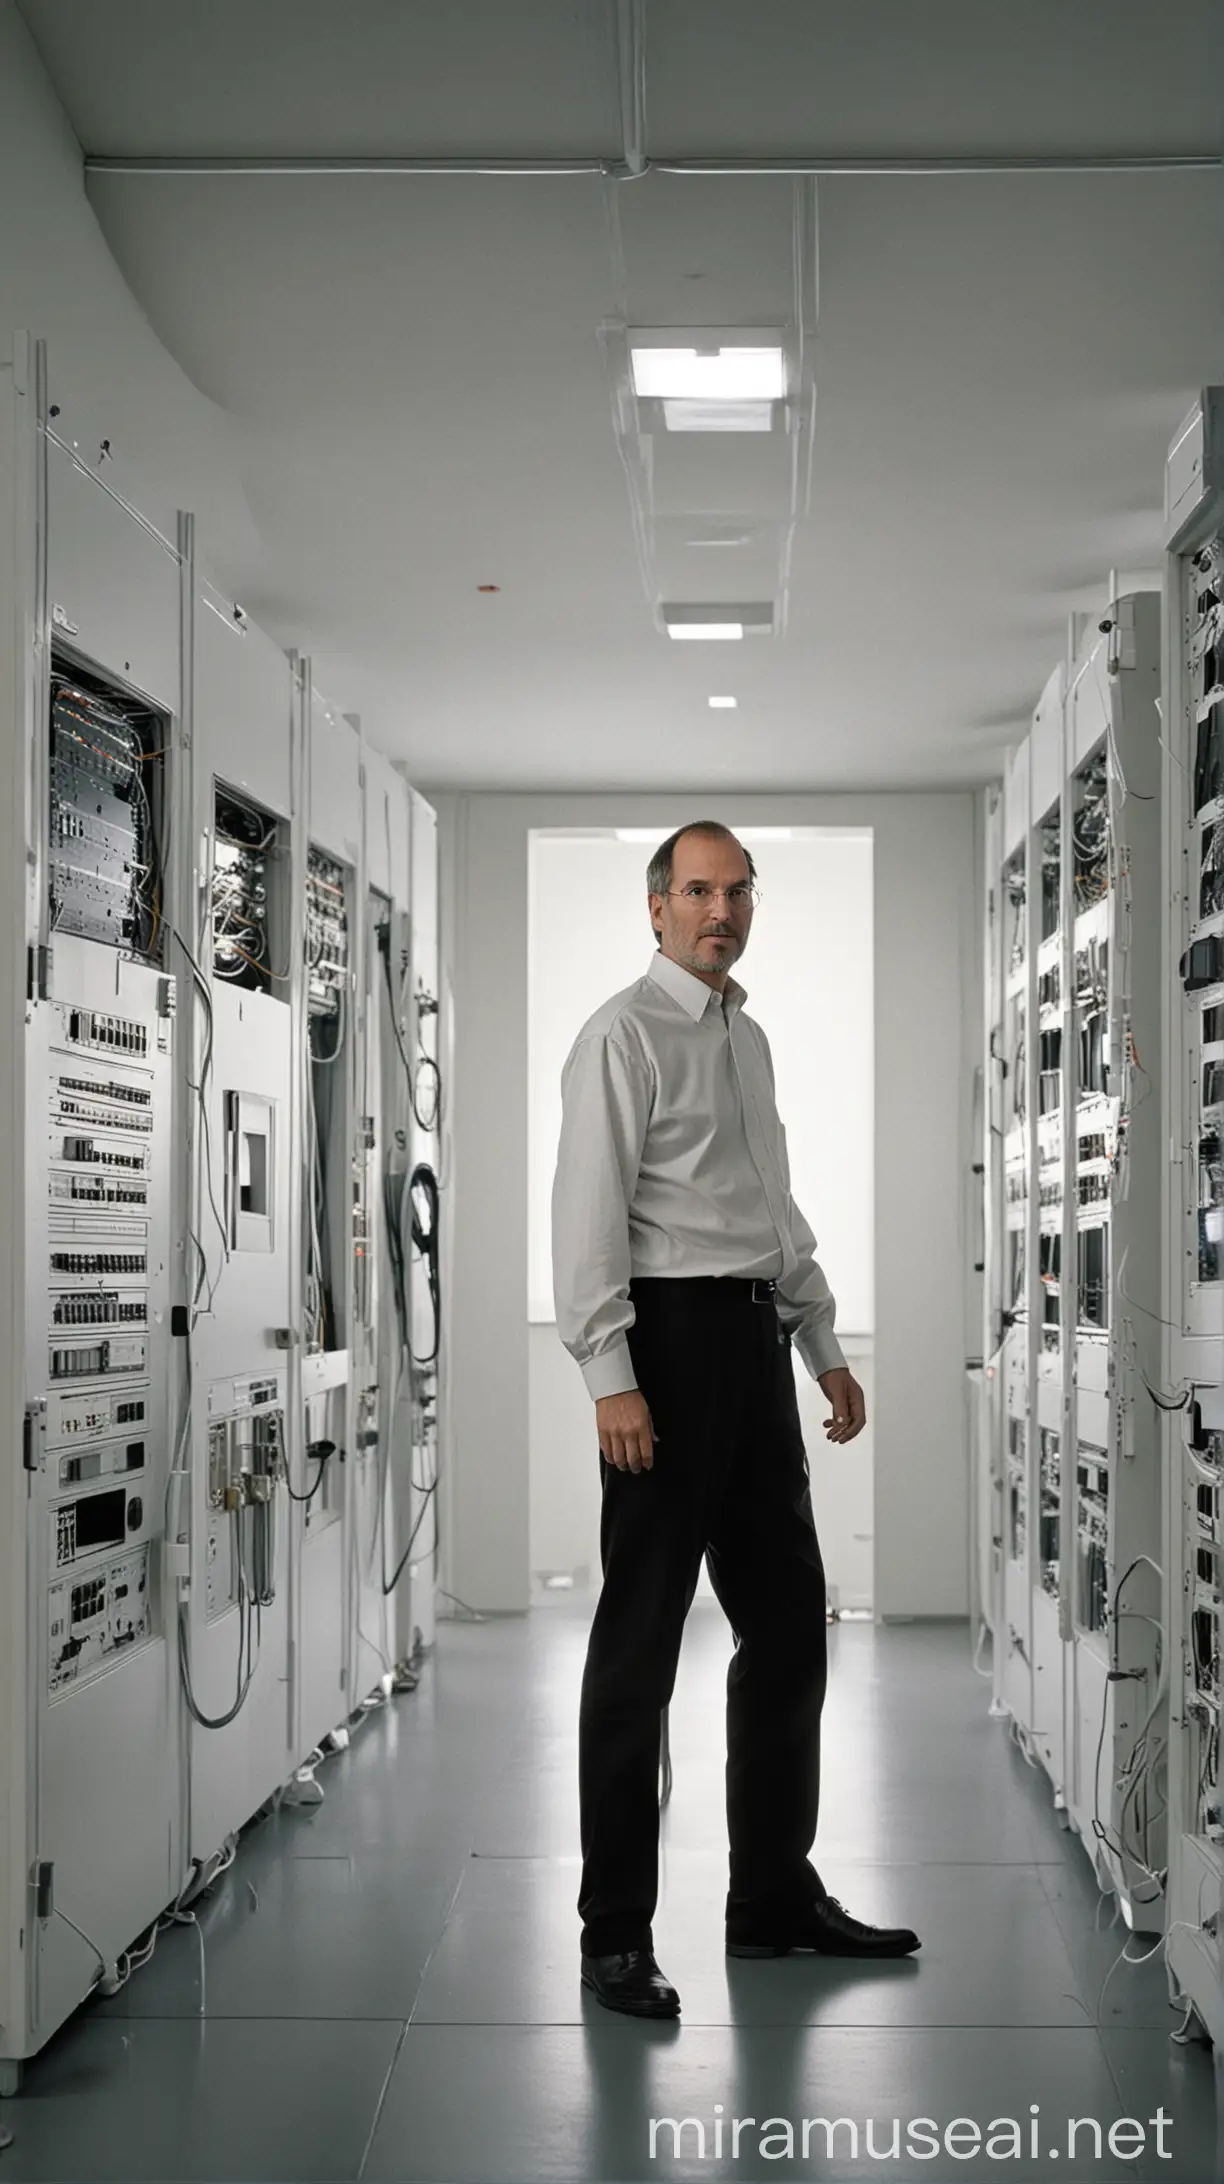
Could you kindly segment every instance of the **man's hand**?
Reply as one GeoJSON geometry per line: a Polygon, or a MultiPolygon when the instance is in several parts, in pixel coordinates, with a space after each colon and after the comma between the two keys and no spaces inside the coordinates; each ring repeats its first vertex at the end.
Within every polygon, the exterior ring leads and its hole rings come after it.
{"type": "Polygon", "coordinates": [[[636,1473],[653,1468],[654,1431],[646,1401],[640,1390],[636,1389],[597,1399],[596,1416],[600,1449],[605,1460],[620,1470],[636,1473]]]}
{"type": "Polygon", "coordinates": [[[826,1436],[830,1443],[844,1443],[855,1437],[865,1425],[865,1401],[863,1390],[846,1367],[833,1368],[819,1376],[818,1384],[832,1405],[833,1417],[825,1422],[826,1436]]]}

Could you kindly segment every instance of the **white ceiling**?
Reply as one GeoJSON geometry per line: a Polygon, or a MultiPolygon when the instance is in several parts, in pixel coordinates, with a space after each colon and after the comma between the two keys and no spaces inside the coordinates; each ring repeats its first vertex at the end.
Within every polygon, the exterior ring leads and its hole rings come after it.
{"type": "MultiPolygon", "coordinates": [[[[639,570],[599,336],[600,322],[772,324],[791,310],[794,185],[788,178],[323,176],[92,174],[90,198],[135,295],[184,371],[230,418],[259,549],[241,510],[217,545],[224,577],[257,620],[312,653],[318,684],[425,783],[509,787],[755,788],[938,785],[989,778],[1062,649],[1067,612],[1094,604],[1107,572],[1158,564],[1163,452],[1197,387],[1224,374],[1219,172],[821,178],[813,500],[796,542],[787,636],[730,646],[673,645],[656,633],[639,570]],[[710,713],[708,693],[735,692],[738,712],[710,713]]],[[[1013,5],[1007,0],[879,0],[869,9],[811,0],[647,0],[647,148],[652,156],[1189,153],[1221,141],[1221,9],[1198,0],[1013,5]]],[[[605,157],[622,150],[611,0],[449,0],[445,8],[383,0],[218,0],[192,11],[149,0],[22,0],[22,8],[84,150],[96,154],[605,157]]],[[[675,570],[711,569],[704,597],[747,598],[781,503],[765,450],[696,439],[667,445],[657,481],[659,557],[675,570]],[[688,548],[697,530],[724,526],[745,546],[688,548]]]]}

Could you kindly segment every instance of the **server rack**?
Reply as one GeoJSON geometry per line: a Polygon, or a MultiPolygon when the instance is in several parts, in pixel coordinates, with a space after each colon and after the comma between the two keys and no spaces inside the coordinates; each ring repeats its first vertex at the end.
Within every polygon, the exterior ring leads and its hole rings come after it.
{"type": "Polygon", "coordinates": [[[1170,1182],[1164,1206],[1161,1381],[1157,1391],[1165,1459],[1170,1717],[1168,1762],[1169,1910],[1167,1962],[1172,1999],[1191,2007],[1199,2024],[1224,2052],[1224,1980],[1220,1933],[1224,1899],[1224,1820],[1219,1771],[1220,1689],[1221,1497],[1224,1469],[1224,1182],[1220,1148],[1224,1111],[1224,496],[1224,389],[1207,389],[1173,441],[1166,470],[1166,637],[1163,720],[1166,887],[1163,929],[1165,1098],[1162,1112],[1170,1182]]]}
{"type": "MultiPolygon", "coordinates": [[[[0,1784],[0,2093],[88,1993],[114,1991],[152,1954],[163,1915],[189,1904],[231,1859],[236,1831],[275,1799],[321,1796],[312,1768],[321,1745],[342,1746],[365,1698],[389,1695],[405,1599],[368,1583],[370,1537],[391,1525],[392,1480],[413,1477],[412,1425],[387,1399],[388,1227],[381,1185],[394,1132],[414,1156],[406,1099],[381,1080],[369,903],[403,936],[412,911],[414,839],[434,817],[398,773],[313,691],[308,662],[284,654],[210,578],[190,515],[160,508],[111,461],[99,469],[90,421],[51,411],[43,347],[23,339],[0,369],[0,574],[11,611],[0,624],[0,746],[5,776],[0,867],[0,1203],[14,1247],[0,1272],[0,1381],[9,1391],[9,1463],[0,1474],[0,1708],[7,1758],[0,1784]]],[[[412,1628],[432,1632],[433,1551],[412,1573],[412,1628]]]]}
{"type": "Polygon", "coordinates": [[[1159,742],[1160,604],[1157,594],[1130,593],[1070,632],[1066,659],[1049,678],[1026,738],[1011,759],[997,816],[989,820],[988,1133],[983,1155],[992,1207],[986,1345],[998,1514],[980,1552],[995,1559],[995,1707],[1049,1777],[1056,1807],[1081,1836],[1103,1886],[1117,1893],[1133,1924],[1158,1930],[1163,1922],[1164,1821],[1158,1785],[1165,1729],[1159,1450],[1155,1413],[1143,1386],[1159,1372],[1159,1300],[1154,1280],[1163,1164],[1159,1122],[1160,862],[1159,742]]]}

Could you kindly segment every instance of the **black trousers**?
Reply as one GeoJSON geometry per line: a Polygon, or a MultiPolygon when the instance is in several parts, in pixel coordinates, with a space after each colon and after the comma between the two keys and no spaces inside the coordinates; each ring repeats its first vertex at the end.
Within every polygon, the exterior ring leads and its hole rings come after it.
{"type": "Polygon", "coordinates": [[[730,1854],[727,1919],[809,1901],[824,1891],[809,1861],[818,1815],[820,1721],[827,1676],[826,1591],[796,1400],[792,1354],[771,1299],[753,1300],[745,1284],[662,1278],[632,1284],[636,1321],[629,1338],[633,1364],[658,1436],[653,1470],[634,1475],[601,1461],[603,1585],[590,1636],[580,1710],[581,1887],[582,1949],[593,1956],[651,1945],[658,1870],[660,1716],[671,1700],[684,1625],[704,1554],[712,1584],[737,1639],[726,1686],[726,1801],[730,1854]]]}

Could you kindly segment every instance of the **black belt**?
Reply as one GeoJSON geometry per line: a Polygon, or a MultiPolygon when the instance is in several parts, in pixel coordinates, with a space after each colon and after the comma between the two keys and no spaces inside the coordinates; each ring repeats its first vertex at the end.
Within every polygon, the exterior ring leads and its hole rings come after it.
{"type": "Polygon", "coordinates": [[[707,1276],[684,1277],[634,1277],[630,1284],[631,1295],[646,1291],[655,1294],[665,1292],[697,1292],[747,1303],[772,1303],[775,1297],[777,1285],[774,1279],[707,1276]]]}

